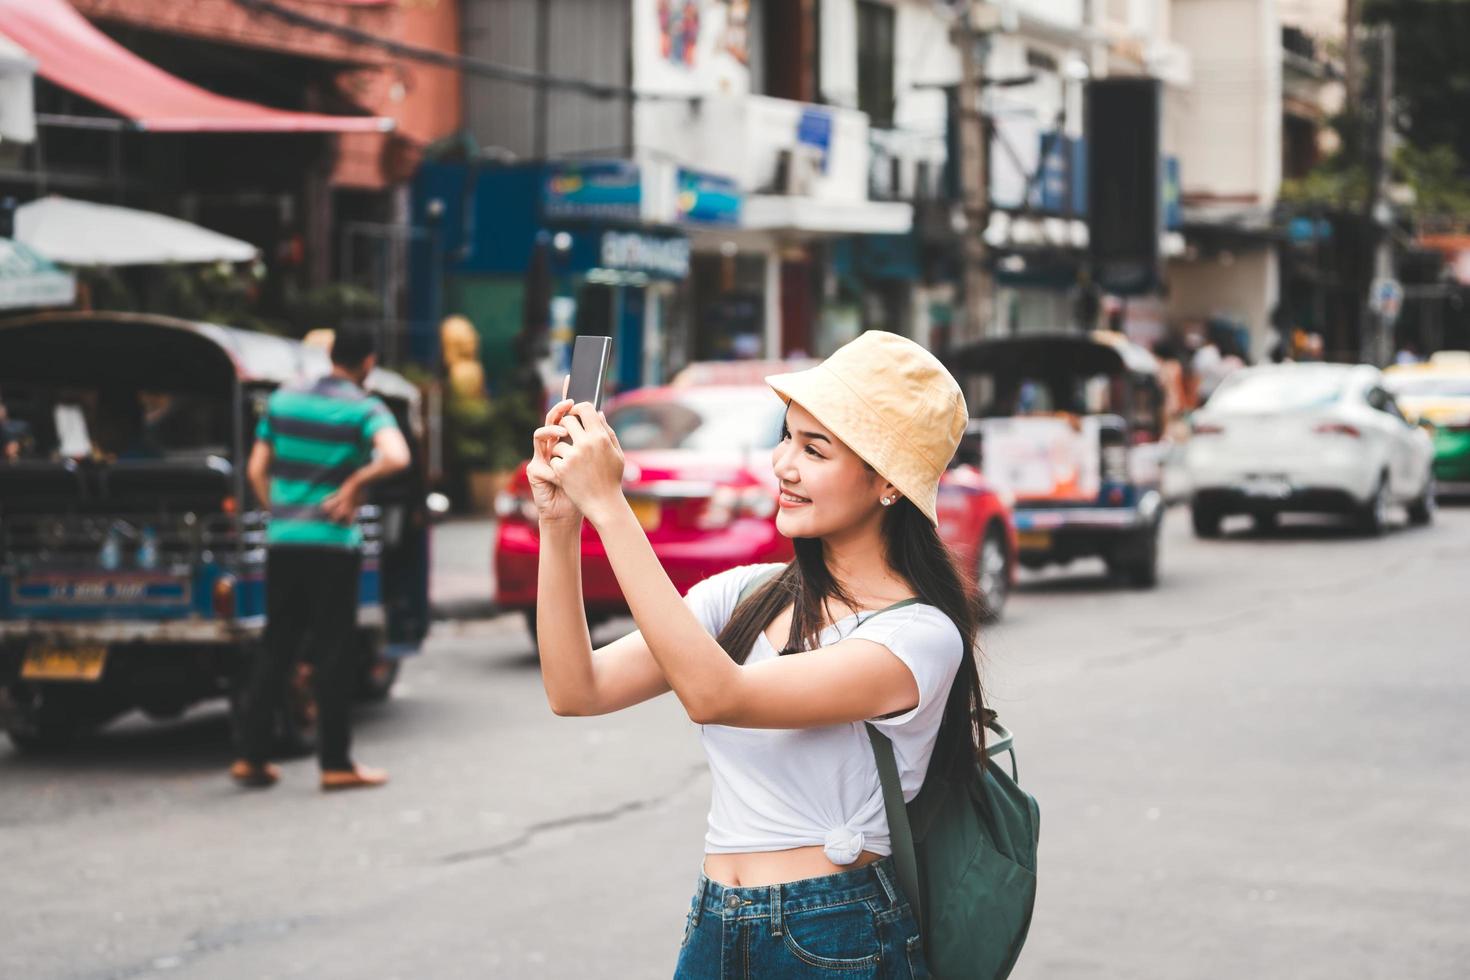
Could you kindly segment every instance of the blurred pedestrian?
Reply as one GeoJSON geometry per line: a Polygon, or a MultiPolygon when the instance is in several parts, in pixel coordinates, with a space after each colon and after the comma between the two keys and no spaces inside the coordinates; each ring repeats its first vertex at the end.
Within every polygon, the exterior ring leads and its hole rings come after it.
{"type": "Polygon", "coordinates": [[[923,969],[916,921],[898,885],[880,777],[865,722],[893,742],[904,799],[911,800],[927,781],[957,779],[984,751],[968,719],[981,717],[982,699],[973,641],[978,613],[936,523],[937,485],[964,432],[968,412],[959,386],[933,355],[905,337],[873,330],[850,342],[817,367],[766,379],[787,404],[785,425],[771,462],[780,490],[777,530],[794,541],[794,562],[733,568],[695,585],[684,600],[659,563],[622,492],[623,455],[616,435],[591,404],[558,403],[534,435],[535,455],[527,470],[541,519],[537,622],[543,683],[556,714],[598,716],[674,691],[700,730],[714,780],[704,859],[675,974],[680,977],[806,976],[816,963],[894,962],[923,969]],[[599,650],[591,649],[580,587],[580,526],[585,516],[600,536],[639,630],[599,650]],[[738,928],[742,939],[739,966],[728,953],[738,928]],[[947,704],[960,706],[941,727],[947,704]]]}
{"type": "Polygon", "coordinates": [[[354,520],[366,485],[408,467],[411,458],[405,439],[385,404],[362,389],[376,362],[375,345],[369,332],[338,330],[331,346],[332,373],[314,382],[281,388],[272,394],[259,424],[247,471],[256,496],[270,511],[267,539],[267,622],[264,648],[251,665],[239,733],[239,756],[230,773],[242,785],[260,787],[276,783],[279,770],[267,761],[289,671],[307,635],[312,637],[321,783],[324,790],[382,785],[388,777],[384,771],[356,764],[351,758],[349,712],[356,683],[354,638],[358,602],[361,533],[354,520]]]}

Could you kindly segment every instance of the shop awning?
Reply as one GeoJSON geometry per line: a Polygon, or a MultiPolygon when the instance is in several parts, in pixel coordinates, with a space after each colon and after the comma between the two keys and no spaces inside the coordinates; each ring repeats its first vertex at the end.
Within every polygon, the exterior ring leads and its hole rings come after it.
{"type": "Polygon", "coordinates": [[[50,196],[19,206],[15,216],[15,239],[58,262],[74,266],[118,266],[181,263],[237,262],[254,260],[258,251],[253,245],[170,216],[128,208],[50,196]]]}
{"type": "Polygon", "coordinates": [[[336,116],[276,109],[212,93],[168,73],[127,50],[91,24],[63,0],[0,0],[0,31],[11,38],[37,61],[37,72],[48,81],[119,114],[146,131],[164,132],[377,132],[392,128],[392,120],[373,117],[336,116]]]}
{"type": "Polygon", "coordinates": [[[12,239],[0,238],[0,309],[48,306],[67,306],[75,301],[76,286],[74,275],[58,268],[50,261],[25,245],[12,239]]]}

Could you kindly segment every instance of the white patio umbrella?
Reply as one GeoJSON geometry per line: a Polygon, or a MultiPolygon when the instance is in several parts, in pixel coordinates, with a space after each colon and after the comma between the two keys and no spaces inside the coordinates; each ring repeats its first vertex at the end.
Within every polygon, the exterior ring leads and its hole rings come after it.
{"type": "Polygon", "coordinates": [[[258,250],[248,243],[166,215],[123,207],[82,201],[50,195],[20,206],[15,214],[15,238],[54,261],[71,266],[119,266],[176,263],[240,262],[254,260],[258,250]]]}

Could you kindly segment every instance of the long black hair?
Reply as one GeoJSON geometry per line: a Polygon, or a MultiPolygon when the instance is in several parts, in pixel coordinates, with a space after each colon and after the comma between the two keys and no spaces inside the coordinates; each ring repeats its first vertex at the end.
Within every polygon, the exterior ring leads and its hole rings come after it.
{"type": "MultiPolygon", "coordinates": [[[[984,610],[984,598],[933,525],[907,497],[901,497],[883,513],[881,533],[888,566],[912,587],[920,601],[937,607],[953,621],[963,639],[962,661],[949,695],[930,771],[946,772],[985,759],[984,695],[977,661],[976,632],[984,610]]],[[[855,601],[832,575],[826,563],[823,541],[818,538],[793,538],[795,557],[776,577],[740,603],[716,639],[734,662],[744,664],[758,636],[788,604],[794,607],[789,635],[780,655],[795,654],[818,647],[824,602],[832,597],[855,609],[855,601]]]]}

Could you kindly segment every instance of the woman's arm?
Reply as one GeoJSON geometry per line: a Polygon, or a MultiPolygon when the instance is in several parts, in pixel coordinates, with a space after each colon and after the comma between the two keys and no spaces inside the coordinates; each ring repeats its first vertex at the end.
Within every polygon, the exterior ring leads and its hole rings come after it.
{"type": "Polygon", "coordinates": [[[552,711],[562,715],[593,715],[613,712],[664,693],[670,689],[637,631],[593,653],[581,593],[580,562],[581,513],[562,490],[551,464],[551,447],[567,432],[559,423],[573,403],[564,399],[547,413],[545,425],[533,433],[534,454],[526,470],[538,511],[540,550],[537,611],[538,653],[541,659],[543,681],[552,711]]]}
{"type": "Polygon", "coordinates": [[[580,527],[576,524],[570,526],[553,524],[541,526],[536,615],[538,650],[541,661],[543,682],[552,711],[559,715],[598,715],[617,711],[667,692],[670,688],[638,631],[593,652],[582,597],[580,566],[580,527]]]}

